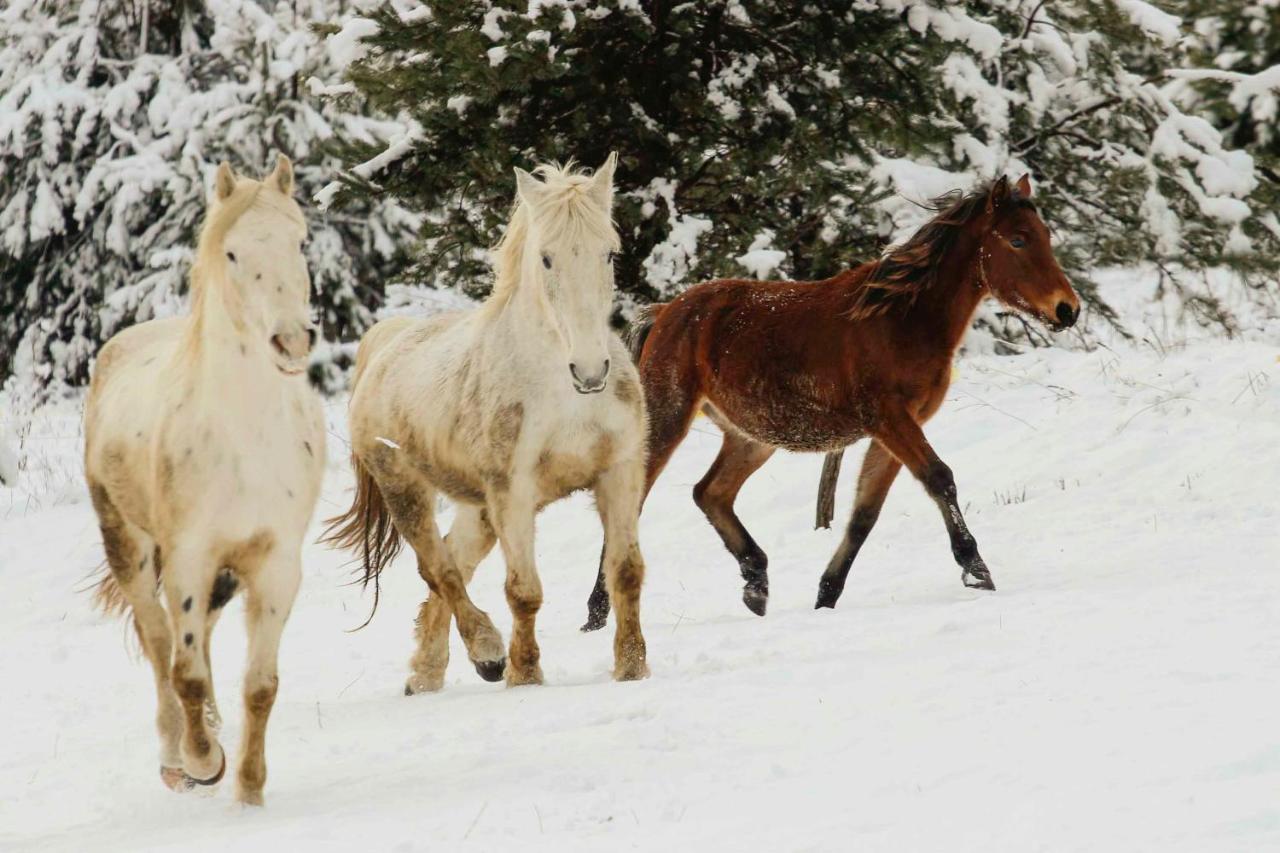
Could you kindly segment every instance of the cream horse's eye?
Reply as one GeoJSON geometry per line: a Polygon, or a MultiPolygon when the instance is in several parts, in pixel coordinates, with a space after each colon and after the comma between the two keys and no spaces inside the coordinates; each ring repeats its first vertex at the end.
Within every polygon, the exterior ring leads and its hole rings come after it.
{"type": "Polygon", "coordinates": [[[616,251],[610,251],[607,256],[606,262],[609,264],[613,264],[616,258],[616,251]]]}
{"type": "Polygon", "coordinates": [[[547,269],[551,269],[552,265],[551,258],[546,254],[542,254],[542,260],[543,266],[547,269]]]}
{"type": "Polygon", "coordinates": [[[236,262],[236,257],[234,253],[227,251],[226,256],[232,263],[236,262]]]}

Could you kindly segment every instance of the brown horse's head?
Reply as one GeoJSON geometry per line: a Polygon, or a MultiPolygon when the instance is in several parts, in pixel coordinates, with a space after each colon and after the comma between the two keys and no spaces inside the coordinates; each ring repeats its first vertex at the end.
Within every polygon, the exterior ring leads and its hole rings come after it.
{"type": "Polygon", "coordinates": [[[991,293],[1009,306],[1030,313],[1057,330],[1073,326],[1079,315],[1080,301],[1059,265],[1051,248],[1048,230],[1031,199],[1032,190],[1028,175],[1024,175],[1012,186],[1004,176],[993,183],[987,196],[986,214],[975,221],[981,229],[979,240],[979,275],[991,293]]]}

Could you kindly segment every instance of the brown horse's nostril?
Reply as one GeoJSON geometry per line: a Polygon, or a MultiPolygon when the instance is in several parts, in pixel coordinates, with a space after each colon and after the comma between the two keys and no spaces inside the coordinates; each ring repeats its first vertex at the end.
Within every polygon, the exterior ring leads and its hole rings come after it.
{"type": "Polygon", "coordinates": [[[1065,328],[1073,326],[1078,318],[1078,310],[1065,301],[1058,303],[1056,311],[1056,317],[1060,327],[1065,328]]]}

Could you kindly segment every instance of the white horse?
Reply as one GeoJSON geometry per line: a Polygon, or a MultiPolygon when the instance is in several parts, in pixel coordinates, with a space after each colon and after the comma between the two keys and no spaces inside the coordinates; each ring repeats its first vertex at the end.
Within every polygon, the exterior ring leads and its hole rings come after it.
{"type": "Polygon", "coordinates": [[[307,226],[292,196],[294,183],[291,162],[281,155],[273,172],[261,182],[236,176],[227,162],[220,165],[191,275],[192,309],[189,316],[140,324],[115,335],[98,355],[85,412],[86,475],[110,567],[99,593],[103,605],[131,609],[142,646],[153,668],[157,690],[162,780],[176,791],[219,781],[226,767],[225,755],[217,739],[209,658],[210,635],[219,611],[239,588],[245,588],[249,654],[244,686],[245,717],[238,771],[237,797],[244,803],[261,804],[265,776],[264,733],[277,691],[277,650],[300,580],[301,544],[318,495],[324,464],[324,424],[320,404],[303,374],[315,332],[310,320],[310,282],[302,251],[307,226]]]}
{"type": "Polygon", "coordinates": [[[542,507],[578,489],[593,489],[605,532],[604,562],[610,597],[618,613],[614,677],[623,681],[648,675],[639,617],[639,595],[644,568],[636,537],[644,474],[646,419],[637,373],[623,344],[609,328],[613,291],[613,257],[620,243],[611,219],[615,155],[592,177],[555,166],[538,167],[543,182],[517,168],[518,202],[495,257],[497,276],[492,295],[477,310],[422,319],[396,318],[378,323],[360,343],[349,424],[358,486],[351,510],[332,520],[327,540],[361,552],[365,581],[375,580],[406,538],[417,554],[419,572],[431,590],[421,610],[406,694],[440,689],[447,664],[450,615],[455,616],[472,662],[486,680],[498,680],[505,665],[508,685],[542,682],[534,623],[543,595],[534,562],[534,517],[542,507]],[[514,619],[509,662],[504,661],[500,634],[467,596],[466,582],[497,539],[507,566],[506,594],[514,619]],[[457,517],[446,539],[441,538],[433,514],[439,492],[457,502],[457,517]]]}

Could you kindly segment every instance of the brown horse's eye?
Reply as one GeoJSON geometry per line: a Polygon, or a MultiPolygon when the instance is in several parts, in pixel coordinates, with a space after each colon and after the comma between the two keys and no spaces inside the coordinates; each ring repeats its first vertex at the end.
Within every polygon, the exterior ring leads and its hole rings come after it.
{"type": "Polygon", "coordinates": [[[1010,244],[1013,248],[1018,249],[1022,249],[1025,245],[1025,241],[1020,237],[1015,237],[1010,240],[1010,244]]]}

